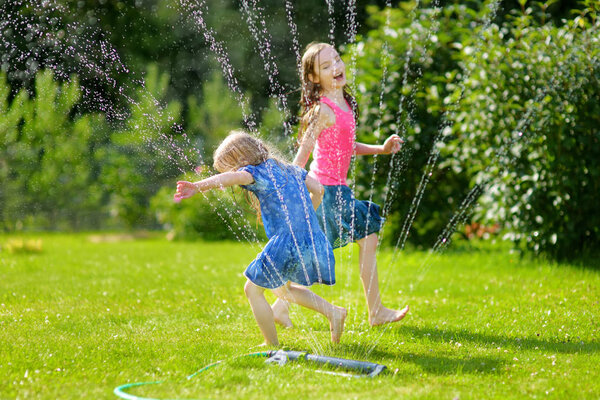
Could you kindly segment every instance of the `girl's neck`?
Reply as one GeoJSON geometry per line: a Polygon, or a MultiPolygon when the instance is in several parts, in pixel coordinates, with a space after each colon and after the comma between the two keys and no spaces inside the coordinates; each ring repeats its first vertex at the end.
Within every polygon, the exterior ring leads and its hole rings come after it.
{"type": "Polygon", "coordinates": [[[328,98],[337,104],[344,107],[345,103],[344,92],[342,88],[338,88],[340,89],[336,89],[328,91],[324,91],[321,95],[328,98]]]}

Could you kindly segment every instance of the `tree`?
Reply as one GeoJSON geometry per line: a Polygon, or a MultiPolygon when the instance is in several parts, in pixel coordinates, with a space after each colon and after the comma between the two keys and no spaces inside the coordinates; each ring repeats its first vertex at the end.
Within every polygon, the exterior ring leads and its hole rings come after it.
{"type": "Polygon", "coordinates": [[[99,187],[95,179],[99,171],[99,166],[93,158],[94,149],[101,145],[106,135],[106,127],[100,115],[70,116],[80,96],[79,85],[75,76],[69,83],[57,84],[51,71],[40,71],[35,78],[35,95],[32,99],[23,89],[9,102],[9,90],[4,73],[0,74],[0,134],[3,143],[0,149],[0,176],[2,180],[1,208],[3,229],[43,228],[54,229],[62,227],[77,228],[91,219],[95,219],[95,210],[100,204],[102,199],[99,187]]]}
{"type": "Polygon", "coordinates": [[[515,14],[512,21],[479,33],[485,38],[478,51],[468,51],[475,48],[473,41],[463,42],[462,67],[470,66],[472,73],[465,83],[459,109],[453,114],[454,129],[443,152],[447,157],[447,164],[455,168],[462,166],[471,178],[472,184],[486,189],[480,204],[478,215],[481,220],[502,222],[511,239],[536,253],[544,253],[556,259],[572,258],[595,252],[600,248],[600,218],[596,211],[597,195],[600,191],[600,132],[598,128],[600,121],[600,73],[597,24],[594,15],[599,8],[600,2],[594,1],[575,18],[562,26],[542,22],[531,7],[515,14]]]}

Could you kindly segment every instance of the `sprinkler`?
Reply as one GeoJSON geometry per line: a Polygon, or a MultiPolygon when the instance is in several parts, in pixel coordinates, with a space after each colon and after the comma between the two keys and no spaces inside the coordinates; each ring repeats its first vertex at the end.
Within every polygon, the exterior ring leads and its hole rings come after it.
{"type": "MultiPolygon", "coordinates": [[[[267,357],[266,363],[273,363],[281,366],[285,365],[288,361],[304,360],[311,363],[326,365],[353,371],[359,373],[354,375],[348,374],[331,373],[337,375],[354,377],[358,378],[363,377],[374,377],[378,375],[387,368],[383,365],[364,361],[353,360],[326,356],[315,355],[299,351],[271,350],[273,351],[260,352],[245,354],[233,358],[252,357],[267,357]]],[[[159,400],[136,396],[125,392],[125,390],[135,387],[146,385],[150,385],[163,383],[165,381],[158,381],[154,382],[147,382],[129,383],[119,386],[114,389],[113,393],[120,398],[128,400],[159,400]]],[[[204,367],[187,377],[188,380],[205,371],[224,362],[226,360],[220,360],[204,367]]],[[[320,372],[328,372],[324,371],[317,371],[320,372]]]]}
{"type": "Polygon", "coordinates": [[[301,359],[314,363],[342,368],[360,373],[357,377],[363,376],[374,377],[378,375],[387,368],[385,365],[377,364],[365,361],[360,361],[326,356],[314,355],[306,352],[277,350],[279,351],[268,351],[267,353],[269,358],[266,362],[276,362],[282,365],[288,360],[293,361],[301,359]]]}

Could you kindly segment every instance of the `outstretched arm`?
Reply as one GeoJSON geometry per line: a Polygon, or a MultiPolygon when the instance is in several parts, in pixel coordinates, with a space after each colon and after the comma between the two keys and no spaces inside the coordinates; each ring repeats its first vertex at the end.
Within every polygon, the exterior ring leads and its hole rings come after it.
{"type": "Polygon", "coordinates": [[[311,199],[314,209],[316,210],[320,204],[322,200],[324,193],[324,189],[323,185],[314,178],[308,175],[307,174],[305,181],[307,187],[311,195],[311,199]]]}
{"type": "Polygon", "coordinates": [[[254,180],[251,174],[245,171],[236,171],[218,174],[197,182],[179,181],[177,183],[177,188],[174,197],[174,201],[178,202],[184,199],[189,198],[198,193],[217,188],[224,188],[235,185],[246,185],[252,183],[254,180]]]}
{"type": "Polygon", "coordinates": [[[383,145],[370,145],[362,143],[357,142],[355,149],[355,154],[360,155],[385,154],[394,154],[400,150],[401,146],[404,142],[398,135],[394,134],[387,138],[383,145]]]}

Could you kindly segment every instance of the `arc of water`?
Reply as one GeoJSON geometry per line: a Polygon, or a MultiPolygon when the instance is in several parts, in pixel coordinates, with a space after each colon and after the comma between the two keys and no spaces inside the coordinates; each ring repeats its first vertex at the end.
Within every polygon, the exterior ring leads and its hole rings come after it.
{"type": "Polygon", "coordinates": [[[204,38],[210,49],[215,55],[222,68],[223,74],[230,89],[235,95],[241,105],[245,124],[252,132],[256,131],[257,125],[253,115],[249,110],[249,101],[243,93],[235,75],[235,70],[229,58],[226,48],[222,42],[216,39],[216,34],[212,28],[208,27],[204,18],[205,12],[205,4],[204,0],[178,0],[182,9],[187,12],[187,16],[195,25],[199,27],[204,38]]]}
{"type": "MultiPolygon", "coordinates": [[[[401,132],[406,130],[406,123],[401,119],[404,109],[404,104],[406,100],[408,104],[406,111],[407,118],[406,119],[410,124],[414,119],[414,98],[416,90],[416,86],[422,75],[422,71],[420,67],[416,69],[415,83],[407,97],[401,92],[395,121],[396,129],[395,134],[401,135],[401,132]]],[[[386,187],[390,189],[385,192],[384,203],[384,214],[387,215],[394,199],[395,191],[396,187],[392,178],[401,173],[402,167],[406,165],[406,158],[399,163],[398,168],[394,168],[398,158],[397,153],[390,157],[386,187]]],[[[432,29],[427,30],[427,34],[424,43],[425,52],[431,42],[430,38],[439,30],[440,22],[437,17],[441,9],[439,6],[439,0],[434,0],[431,5],[434,10],[432,29]]],[[[411,35],[408,44],[408,49],[404,58],[404,67],[401,87],[406,87],[408,80],[408,75],[411,70],[410,65],[410,60],[413,53],[414,40],[411,35]]],[[[415,7],[411,11],[409,15],[409,19],[414,20],[420,1],[417,0],[415,7]]],[[[381,236],[383,237],[384,231],[382,229],[381,236]]]]}
{"type": "MultiPolygon", "coordinates": [[[[437,143],[444,139],[445,135],[450,128],[451,124],[447,113],[443,113],[442,120],[436,136],[435,136],[425,169],[417,189],[416,195],[413,199],[402,229],[395,246],[391,264],[394,264],[398,255],[398,248],[403,249],[411,227],[415,217],[422,198],[440,154],[437,143]]],[[[489,27],[492,21],[495,16],[501,0],[495,0],[491,5],[489,10],[484,19],[481,32],[477,36],[478,39],[476,51],[480,51],[480,47],[484,44],[485,40],[482,33],[489,27]]],[[[464,90],[466,79],[472,75],[474,67],[470,67],[472,68],[464,75],[459,87],[460,93],[453,105],[448,106],[449,111],[453,106],[456,107],[460,102],[464,90]]]]}
{"type": "MultiPolygon", "coordinates": [[[[356,41],[356,36],[358,28],[356,2],[356,0],[349,0],[346,4],[346,44],[354,44],[356,41]]],[[[344,297],[342,291],[348,291],[352,281],[350,278],[353,271],[349,266],[351,262],[352,252],[350,248],[345,247],[341,249],[339,260],[343,262],[339,266],[338,270],[345,270],[346,274],[345,281],[346,283],[344,287],[340,287],[340,297],[344,297]]],[[[356,62],[357,54],[355,46],[350,46],[351,52],[349,66],[349,75],[350,81],[348,84],[352,92],[356,93],[356,71],[357,73],[356,62]]],[[[351,163],[351,168],[349,172],[353,194],[355,191],[355,187],[356,163],[353,156],[351,163]]],[[[335,20],[330,16],[330,40],[333,44],[334,38],[333,33],[335,30],[335,20]]],[[[359,320],[359,313],[351,313],[353,319],[352,322],[356,324],[359,320]]],[[[338,204],[342,204],[341,199],[341,191],[336,194],[338,200],[338,204]]],[[[351,225],[354,225],[354,216],[352,216],[351,225]]],[[[355,231],[353,226],[350,227],[351,232],[355,231]]],[[[333,0],[331,0],[331,9],[333,6],[333,0]]],[[[329,13],[333,16],[333,9],[329,13]]],[[[360,322],[364,321],[360,318],[360,322]]]]}
{"type": "Polygon", "coordinates": [[[272,39],[266,27],[266,23],[261,13],[263,8],[259,6],[258,0],[249,0],[253,3],[251,8],[248,0],[241,0],[241,10],[246,16],[246,21],[251,34],[254,39],[260,55],[264,64],[264,69],[267,74],[271,87],[274,91],[274,96],[278,101],[278,108],[284,115],[284,131],[286,136],[290,137],[292,132],[292,128],[289,120],[291,115],[287,102],[284,87],[278,82],[279,71],[275,59],[271,53],[272,39]]]}
{"type": "MultiPolygon", "coordinates": [[[[382,76],[380,82],[381,90],[379,96],[379,114],[383,115],[383,101],[385,90],[385,83],[387,79],[389,56],[387,41],[384,41],[384,49],[381,53],[382,76]]],[[[365,231],[368,231],[370,220],[370,213],[373,190],[369,190],[369,204],[367,210],[367,215],[365,231]]],[[[351,27],[355,26],[354,19],[352,11],[355,11],[355,4],[349,4],[349,13],[348,22],[351,27]]],[[[389,14],[389,8],[391,8],[391,1],[387,0],[385,7],[388,11],[386,16],[385,29],[389,28],[390,21],[389,14]]],[[[369,283],[362,282],[365,285],[366,295],[370,293],[373,283],[374,276],[369,277],[369,283]]],[[[355,209],[352,208],[350,231],[354,233],[355,215],[355,209]]],[[[350,176],[354,178],[356,175],[356,157],[353,157],[352,167],[350,176]]],[[[380,137],[381,117],[375,128],[375,137],[380,137]]],[[[375,174],[376,168],[373,168],[371,176],[371,183],[370,187],[372,188],[374,184],[375,174]]],[[[355,58],[351,61],[355,70],[356,56],[356,52],[352,52],[351,58],[355,58]]],[[[356,193],[356,179],[352,179],[352,192],[356,193]]],[[[347,263],[350,264],[352,256],[352,252],[348,250],[347,259],[347,263]]],[[[352,272],[351,268],[346,268],[348,275],[345,281],[350,282],[349,274],[352,272]]],[[[349,34],[350,40],[354,41],[356,32],[354,31],[349,34]]],[[[376,165],[377,155],[374,155],[373,163],[376,165]]],[[[353,83],[355,78],[355,71],[353,72],[353,83]]],[[[378,240],[378,249],[381,242],[378,240]]],[[[340,228],[341,231],[341,223],[340,228]]]]}
{"type": "Polygon", "coordinates": [[[300,46],[298,36],[298,31],[296,23],[294,22],[293,9],[293,3],[289,0],[285,0],[286,19],[289,27],[290,27],[290,33],[292,36],[292,47],[296,57],[296,63],[297,71],[300,71],[301,67],[301,59],[300,46]]]}
{"type": "Polygon", "coordinates": [[[326,0],[327,7],[328,13],[329,26],[330,28],[328,37],[331,45],[335,47],[335,15],[334,0],[326,0]]]}
{"type": "MultiPolygon", "coordinates": [[[[96,49],[99,46],[101,60],[108,60],[117,73],[129,73],[129,70],[121,60],[118,53],[107,40],[93,41],[86,37],[78,39],[78,48],[73,45],[65,45],[50,33],[45,31],[42,26],[38,26],[38,35],[41,40],[50,41],[55,46],[62,48],[61,54],[81,61],[78,65],[83,71],[97,78],[108,85],[117,89],[117,93],[122,97],[133,107],[143,111],[140,103],[128,95],[130,88],[118,85],[115,79],[110,75],[108,71],[104,71],[93,57],[97,53],[96,49]]],[[[158,116],[141,112],[148,127],[138,127],[139,132],[151,131],[160,132],[158,138],[162,140],[157,143],[144,135],[145,142],[158,154],[173,165],[182,173],[195,166],[182,147],[178,146],[173,137],[161,132],[161,128],[157,118],[161,118],[163,108],[159,101],[148,91],[141,94],[152,104],[157,107],[158,116]],[[169,148],[178,155],[177,159],[171,156],[169,148]],[[182,166],[179,162],[186,164],[182,166]]],[[[64,13],[68,11],[63,4],[48,1],[38,4],[41,10],[48,12],[64,13]]],[[[231,211],[226,210],[230,218],[248,241],[253,242],[247,235],[251,231],[254,235],[254,242],[258,243],[258,239],[248,223],[243,229],[239,224],[231,211]]],[[[49,62],[48,65],[60,78],[69,79],[69,73],[61,64],[49,62]]],[[[126,118],[127,112],[123,111],[114,112],[107,101],[103,101],[100,108],[107,113],[123,119],[126,118]]],[[[179,132],[188,148],[193,148],[189,138],[180,125],[173,123],[173,129],[179,132]]],[[[73,32],[86,29],[78,23],[65,23],[65,29],[73,32]]],[[[81,88],[88,97],[97,100],[97,94],[82,86],[81,88]]],[[[218,211],[216,206],[209,199],[209,204],[222,220],[226,220],[218,211]]],[[[135,86],[145,88],[144,80],[134,80],[135,86]]],[[[201,159],[200,149],[196,149],[196,155],[201,159]]],[[[105,37],[101,32],[95,32],[96,36],[105,37]]],[[[12,23],[17,24],[19,19],[13,19],[12,23]]],[[[228,226],[233,233],[237,236],[233,228],[228,226]]],[[[240,217],[242,211],[238,210],[238,214],[240,217]]],[[[10,22],[5,20],[4,25],[10,22]]],[[[26,4],[20,1],[21,5],[26,4]]]]}
{"type": "MultiPolygon", "coordinates": [[[[356,37],[358,26],[356,19],[356,0],[348,0],[347,5],[346,19],[347,29],[346,28],[347,36],[347,44],[354,44],[356,41],[356,37]]],[[[355,46],[351,46],[350,65],[350,75],[351,79],[349,85],[354,94],[356,91],[356,56],[357,54],[355,46]]]]}

